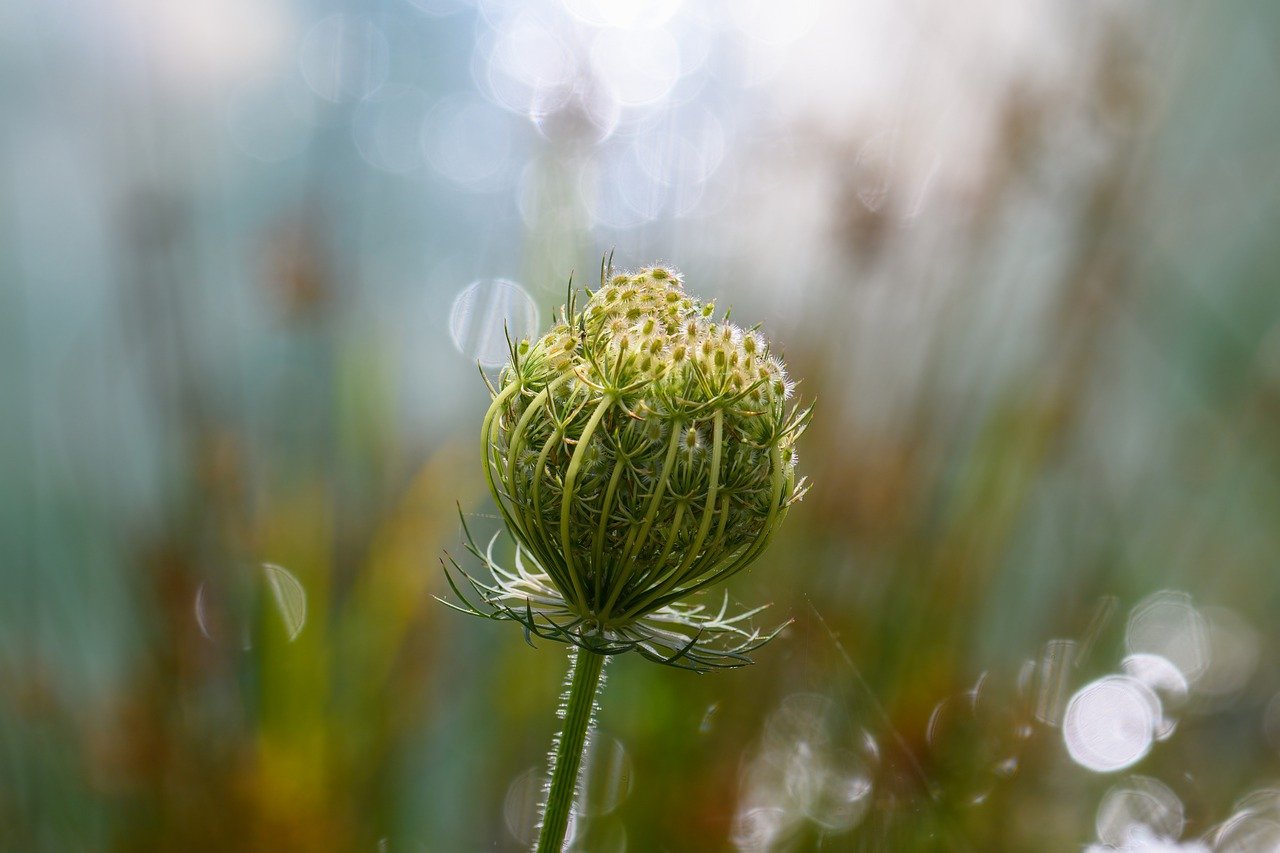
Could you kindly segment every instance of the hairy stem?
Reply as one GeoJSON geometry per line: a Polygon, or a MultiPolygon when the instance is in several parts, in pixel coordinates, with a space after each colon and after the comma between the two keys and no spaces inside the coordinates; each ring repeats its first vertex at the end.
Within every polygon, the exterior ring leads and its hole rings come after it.
{"type": "Polygon", "coordinates": [[[567,698],[564,729],[559,739],[552,765],[551,779],[536,851],[540,853],[559,853],[563,846],[576,788],[588,731],[593,717],[605,656],[580,648],[573,653],[571,684],[567,698]]]}

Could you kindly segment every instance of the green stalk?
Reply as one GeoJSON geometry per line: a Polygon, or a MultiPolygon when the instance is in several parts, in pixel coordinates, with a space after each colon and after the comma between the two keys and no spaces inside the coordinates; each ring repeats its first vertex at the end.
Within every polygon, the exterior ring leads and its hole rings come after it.
{"type": "Polygon", "coordinates": [[[523,447],[526,429],[532,417],[539,413],[539,410],[556,390],[568,379],[570,375],[564,375],[552,381],[530,401],[511,434],[508,456],[507,477],[506,485],[510,493],[513,489],[513,485],[516,481],[515,473],[519,454],[523,447]]]}
{"type": "MultiPolygon", "coordinates": [[[[753,562],[771,542],[776,529],[776,520],[783,507],[784,495],[789,480],[782,468],[780,451],[776,445],[769,450],[773,466],[773,496],[769,514],[760,529],[762,533],[739,556],[730,558],[712,568],[706,576],[675,594],[670,593],[647,605],[651,610],[692,594],[708,586],[730,577],[753,562]]],[[[632,617],[639,612],[638,608],[627,616],[632,617]]]]}
{"type": "Polygon", "coordinates": [[[593,546],[594,590],[592,601],[598,604],[602,599],[602,588],[606,565],[603,552],[603,544],[621,475],[628,461],[626,456],[619,453],[605,494],[593,546]]]}
{"type": "Polygon", "coordinates": [[[630,579],[635,563],[633,559],[637,549],[643,547],[646,542],[669,477],[676,455],[679,443],[679,435],[682,425],[681,421],[677,420],[671,424],[671,438],[664,463],[638,535],[632,539],[624,550],[620,562],[622,575],[611,584],[612,591],[602,610],[602,618],[607,622],[619,595],[630,579]]]}
{"type": "Polygon", "coordinates": [[[560,737],[552,767],[550,786],[537,847],[537,853],[561,853],[576,789],[587,735],[593,715],[602,672],[606,657],[579,647],[573,654],[571,682],[566,705],[564,729],[560,737]]]}
{"type": "MultiPolygon", "coordinates": [[[[501,409],[512,396],[520,392],[522,385],[516,378],[503,391],[496,395],[484,417],[481,428],[482,459],[484,463],[484,474],[491,493],[497,498],[499,493],[494,481],[494,468],[492,431],[495,420],[501,409]]],[[[504,520],[510,529],[523,532],[524,528],[517,522],[511,511],[500,498],[495,501],[504,520]]]]}
{"type": "Polygon", "coordinates": [[[612,395],[605,395],[591,415],[577,440],[577,444],[566,471],[561,499],[561,510],[560,527],[562,550],[566,566],[566,571],[572,582],[577,599],[576,603],[581,614],[588,611],[588,603],[579,576],[574,567],[573,552],[573,544],[570,537],[570,517],[574,502],[576,481],[582,465],[582,458],[600,421],[614,402],[612,395]]]}
{"type": "MultiPolygon", "coordinates": [[[[633,605],[623,614],[623,618],[632,618],[653,601],[669,593],[680,581],[684,572],[699,555],[708,534],[715,506],[719,483],[719,473],[723,443],[723,412],[717,409],[714,416],[712,453],[710,467],[710,481],[701,521],[694,542],[679,565],[668,573],[655,579],[653,590],[633,605]]],[[[661,567],[666,559],[666,552],[656,565],[661,567]]],[[[673,525],[673,533],[678,527],[678,519],[673,525]]]]}

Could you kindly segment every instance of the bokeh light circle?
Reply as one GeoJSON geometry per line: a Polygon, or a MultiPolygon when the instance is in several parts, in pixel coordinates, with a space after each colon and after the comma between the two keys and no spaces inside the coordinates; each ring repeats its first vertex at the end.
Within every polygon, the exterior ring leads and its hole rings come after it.
{"type": "Polygon", "coordinates": [[[1087,769],[1097,772],[1113,772],[1130,766],[1142,759],[1150,751],[1155,735],[1155,728],[1162,716],[1159,700],[1147,686],[1129,676],[1106,676],[1081,688],[1068,702],[1062,725],[1062,733],[1069,754],[1074,761],[1087,769]]]}
{"type": "Polygon", "coordinates": [[[484,101],[464,95],[457,95],[439,102],[424,119],[422,130],[422,144],[427,160],[438,174],[457,184],[476,190],[494,190],[503,187],[512,164],[512,130],[510,116],[484,101]]]}
{"type": "Polygon", "coordinates": [[[454,299],[449,318],[450,335],[459,352],[486,367],[498,367],[508,362],[509,356],[507,336],[513,341],[536,335],[538,328],[538,312],[534,301],[522,287],[513,281],[499,278],[475,281],[462,290],[454,299]]]}
{"type": "Polygon", "coordinates": [[[333,14],[314,24],[304,37],[299,53],[299,66],[304,78],[313,91],[327,100],[337,102],[362,99],[377,91],[387,79],[390,71],[390,46],[385,34],[376,24],[361,15],[333,14]]]}

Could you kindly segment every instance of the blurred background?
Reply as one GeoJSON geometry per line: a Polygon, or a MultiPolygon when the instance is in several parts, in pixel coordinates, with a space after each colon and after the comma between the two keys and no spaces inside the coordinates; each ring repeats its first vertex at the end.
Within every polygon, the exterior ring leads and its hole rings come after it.
{"type": "Polygon", "coordinates": [[[536,333],[574,285],[591,286],[605,251],[623,268],[664,260],[746,325],[761,320],[819,411],[800,455],[814,486],[764,558],[729,590],[742,606],[773,602],[761,625],[795,621],[748,669],[697,677],[628,657],[612,662],[573,843],[579,851],[1280,849],[1280,106],[1280,5],[1240,2],[703,0],[55,0],[0,9],[0,849],[19,850],[519,851],[529,844],[566,661],[565,649],[448,611],[439,556],[460,550],[458,504],[483,536],[498,528],[478,467],[478,423],[489,399],[475,364],[494,370],[506,352],[502,332],[536,333]]]}

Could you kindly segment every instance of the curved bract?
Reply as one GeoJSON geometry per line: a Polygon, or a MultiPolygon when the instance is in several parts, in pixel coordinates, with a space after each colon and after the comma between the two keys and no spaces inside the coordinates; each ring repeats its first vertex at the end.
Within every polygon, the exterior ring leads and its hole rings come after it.
{"type": "Polygon", "coordinates": [[[572,294],[555,327],[538,340],[515,343],[482,426],[483,461],[490,488],[518,548],[515,572],[503,570],[485,556],[498,586],[477,585],[499,618],[518,618],[530,631],[610,653],[636,647],[654,659],[696,661],[699,654],[718,647],[726,665],[746,661],[739,653],[758,644],[759,636],[683,600],[740,571],[759,557],[791,505],[805,490],[795,473],[795,444],[812,412],[788,404],[794,386],[767,340],[755,329],[743,329],[715,315],[714,306],[688,295],[677,272],[654,266],[632,274],[602,272],[601,285],[578,311],[572,294]],[[717,633],[734,639],[727,646],[703,643],[717,633]]]}

